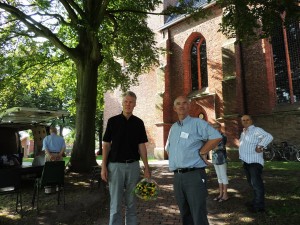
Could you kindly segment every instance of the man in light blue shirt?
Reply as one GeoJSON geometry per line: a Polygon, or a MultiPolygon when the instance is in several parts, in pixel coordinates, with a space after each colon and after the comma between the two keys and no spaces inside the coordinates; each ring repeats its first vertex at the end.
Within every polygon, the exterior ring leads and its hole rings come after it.
{"type": "Polygon", "coordinates": [[[190,103],[187,97],[179,96],[174,102],[174,111],[178,114],[179,121],[173,124],[170,130],[166,146],[169,158],[169,169],[174,172],[174,189],[175,197],[177,201],[182,219],[184,225],[208,225],[206,204],[207,192],[206,181],[207,179],[205,169],[207,163],[206,156],[208,152],[216,147],[222,138],[219,132],[212,127],[205,121],[198,118],[194,118],[189,116],[190,103]]]}
{"type": "Polygon", "coordinates": [[[244,115],[241,119],[242,124],[244,128],[239,141],[239,157],[242,161],[247,180],[249,184],[253,189],[254,193],[254,197],[252,202],[246,203],[249,211],[254,213],[259,212],[264,212],[265,210],[264,196],[265,194],[264,186],[262,178],[262,174],[264,163],[263,154],[263,150],[273,139],[272,135],[268,133],[262,129],[254,126],[252,118],[248,115],[244,115]]]}
{"type": "Polygon", "coordinates": [[[52,126],[50,128],[50,135],[46,136],[43,141],[43,146],[42,150],[45,151],[46,159],[46,161],[57,161],[62,160],[65,149],[66,148],[65,141],[63,138],[63,137],[57,135],[57,131],[56,127],[52,126]]]}

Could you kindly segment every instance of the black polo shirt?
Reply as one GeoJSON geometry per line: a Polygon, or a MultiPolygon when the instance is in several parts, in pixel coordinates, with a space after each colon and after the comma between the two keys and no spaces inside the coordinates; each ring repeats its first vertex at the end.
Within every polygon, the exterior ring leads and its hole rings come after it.
{"type": "Polygon", "coordinates": [[[131,115],[127,121],[126,117],[122,114],[112,117],[108,120],[107,127],[103,139],[104,142],[111,142],[111,149],[108,156],[108,162],[120,162],[126,160],[139,160],[140,156],[138,150],[138,146],[139,144],[148,142],[145,127],[143,121],[139,118],[133,115],[131,115]]]}

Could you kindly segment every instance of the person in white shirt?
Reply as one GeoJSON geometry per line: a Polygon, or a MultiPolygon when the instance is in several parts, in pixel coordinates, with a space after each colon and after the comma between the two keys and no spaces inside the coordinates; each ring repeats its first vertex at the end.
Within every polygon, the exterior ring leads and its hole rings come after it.
{"type": "Polygon", "coordinates": [[[242,115],[241,122],[244,128],[241,134],[239,142],[239,157],[242,161],[247,180],[249,184],[253,189],[254,195],[252,202],[247,202],[246,205],[249,211],[254,213],[259,212],[265,212],[265,204],[264,199],[265,193],[264,184],[262,178],[262,174],[264,163],[263,154],[263,150],[273,139],[272,135],[260,128],[253,125],[253,121],[250,115],[242,115]]]}

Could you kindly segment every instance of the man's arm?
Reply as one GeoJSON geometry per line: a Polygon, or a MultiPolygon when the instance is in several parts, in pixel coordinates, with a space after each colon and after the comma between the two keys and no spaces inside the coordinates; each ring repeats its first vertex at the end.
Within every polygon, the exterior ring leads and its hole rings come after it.
{"type": "Polygon", "coordinates": [[[169,149],[170,143],[170,139],[172,128],[171,126],[171,128],[168,135],[167,141],[165,146],[165,150],[169,156],[169,149]]]}
{"type": "Polygon", "coordinates": [[[207,159],[206,160],[207,155],[211,150],[216,148],[221,140],[222,140],[222,137],[220,133],[206,122],[204,120],[203,122],[205,127],[204,131],[205,136],[207,137],[207,141],[205,143],[201,148],[199,151],[199,154],[208,166],[209,165],[207,159]]]}
{"type": "Polygon", "coordinates": [[[62,148],[60,149],[59,156],[60,157],[62,158],[65,150],[66,148],[65,140],[63,138],[62,141],[63,139],[62,148]]]}
{"type": "Polygon", "coordinates": [[[66,146],[62,147],[59,153],[59,157],[62,158],[65,150],[67,148],[65,147],[66,146]]]}
{"type": "Polygon", "coordinates": [[[263,152],[264,148],[266,148],[269,143],[273,140],[273,136],[269,133],[260,128],[257,128],[258,134],[259,132],[259,137],[261,140],[258,144],[255,150],[256,150],[257,153],[259,153],[263,152]]]}
{"type": "Polygon", "coordinates": [[[150,170],[148,162],[147,153],[147,151],[145,143],[141,143],[140,145],[139,143],[139,153],[144,165],[144,177],[146,178],[150,178],[151,176],[150,170]]]}
{"type": "Polygon", "coordinates": [[[111,147],[111,143],[109,142],[103,142],[102,149],[102,158],[101,173],[101,177],[103,181],[107,182],[108,180],[108,173],[107,169],[108,157],[111,147]]]}
{"type": "Polygon", "coordinates": [[[199,154],[201,155],[205,155],[211,150],[215,148],[222,139],[223,138],[218,138],[216,139],[212,139],[207,141],[201,148],[199,154]]]}
{"type": "Polygon", "coordinates": [[[46,155],[48,160],[54,160],[55,159],[50,152],[50,150],[48,148],[47,140],[48,136],[46,136],[43,140],[43,146],[42,150],[46,151],[45,152],[45,156],[46,155]]]}
{"type": "Polygon", "coordinates": [[[260,129],[260,133],[262,137],[261,139],[261,143],[260,141],[259,145],[263,145],[261,146],[265,147],[273,140],[273,136],[269,133],[265,131],[262,129],[260,129]]]}
{"type": "Polygon", "coordinates": [[[208,166],[213,165],[212,163],[207,160],[207,156],[210,150],[214,149],[222,139],[223,138],[220,138],[216,139],[208,140],[202,147],[199,152],[199,154],[202,159],[208,166]]]}

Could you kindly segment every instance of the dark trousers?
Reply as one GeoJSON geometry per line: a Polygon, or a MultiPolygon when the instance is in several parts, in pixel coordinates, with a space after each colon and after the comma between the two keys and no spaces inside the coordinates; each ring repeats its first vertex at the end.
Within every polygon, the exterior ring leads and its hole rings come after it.
{"type": "Polygon", "coordinates": [[[253,189],[254,193],[254,197],[252,203],[254,208],[257,209],[264,209],[265,206],[264,199],[265,192],[264,185],[262,178],[263,165],[262,167],[262,165],[258,163],[254,163],[248,164],[244,162],[243,165],[247,180],[249,184],[253,189]]]}
{"type": "Polygon", "coordinates": [[[174,173],[174,191],[176,200],[179,207],[183,225],[208,225],[206,202],[206,199],[208,195],[206,184],[207,177],[204,169],[202,170],[197,170],[185,173],[174,173]]]}

